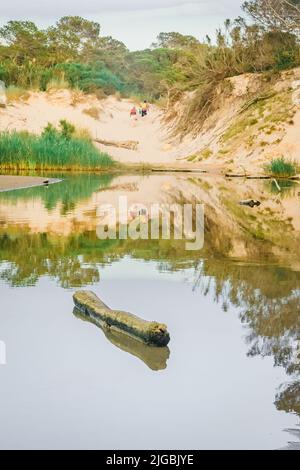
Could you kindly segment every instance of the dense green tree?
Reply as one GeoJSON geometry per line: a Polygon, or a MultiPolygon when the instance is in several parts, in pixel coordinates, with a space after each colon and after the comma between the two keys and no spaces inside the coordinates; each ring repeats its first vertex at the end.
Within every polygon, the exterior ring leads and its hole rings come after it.
{"type": "Polygon", "coordinates": [[[85,49],[89,49],[93,44],[97,42],[100,36],[100,24],[95,22],[90,21],[77,16],[66,16],[59,20],[54,27],[51,27],[46,31],[48,39],[49,48],[54,59],[54,62],[60,62],[66,60],[75,60],[82,54],[85,49]]]}
{"type": "Polygon", "coordinates": [[[1,52],[1,56],[12,61],[20,66],[28,60],[36,60],[37,57],[43,59],[47,53],[47,37],[46,33],[38,29],[34,23],[30,21],[9,21],[6,25],[0,28],[0,38],[6,46],[5,48],[2,43],[1,52]]]}

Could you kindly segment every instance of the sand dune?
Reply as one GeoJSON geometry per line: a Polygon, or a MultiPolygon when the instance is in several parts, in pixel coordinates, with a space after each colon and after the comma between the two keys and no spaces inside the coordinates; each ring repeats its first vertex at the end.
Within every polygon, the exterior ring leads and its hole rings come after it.
{"type": "Polygon", "coordinates": [[[176,152],[168,142],[166,130],[161,122],[161,111],[156,107],[152,105],[148,116],[143,118],[139,117],[135,120],[130,118],[130,110],[133,105],[129,100],[118,100],[114,97],[110,97],[104,100],[99,100],[95,97],[81,94],[75,94],[66,90],[49,93],[31,93],[28,99],[15,102],[0,110],[0,130],[26,130],[37,134],[41,132],[48,122],[58,126],[60,119],[65,119],[72,123],[78,128],[87,129],[93,138],[122,141],[131,140],[140,142],[137,151],[104,146],[100,144],[96,144],[100,149],[106,151],[120,162],[141,163],[167,163],[176,161],[176,152]],[[94,118],[88,114],[97,114],[98,110],[100,118],[94,118]]]}
{"type": "MultiPolygon", "coordinates": [[[[112,141],[126,141],[130,140],[138,142],[137,150],[132,150],[94,143],[99,149],[108,153],[119,162],[132,164],[159,165],[170,167],[188,167],[224,171],[247,172],[251,174],[263,172],[264,165],[273,158],[284,156],[300,163],[300,68],[286,73],[282,73],[274,85],[274,92],[269,101],[265,100],[265,107],[263,114],[255,106],[243,114],[241,110],[249,100],[261,92],[260,88],[262,77],[258,74],[247,74],[230,79],[232,89],[230,95],[220,95],[218,107],[206,121],[201,131],[194,135],[187,135],[182,138],[169,136],[175,121],[170,120],[167,127],[164,112],[153,104],[147,117],[130,118],[130,110],[133,105],[133,101],[112,96],[101,100],[92,95],[87,95],[77,91],[63,90],[48,92],[31,92],[26,98],[10,103],[4,108],[0,108],[0,131],[9,130],[26,130],[38,135],[49,122],[57,126],[62,118],[74,124],[76,128],[87,129],[93,139],[112,141]]],[[[181,101],[172,110],[172,114],[179,116],[184,109],[181,101]]]]}

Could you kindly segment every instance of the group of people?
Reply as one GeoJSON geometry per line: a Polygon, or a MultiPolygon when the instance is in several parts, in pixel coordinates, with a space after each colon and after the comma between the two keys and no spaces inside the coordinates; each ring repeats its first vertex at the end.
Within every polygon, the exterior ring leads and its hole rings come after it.
{"type": "Polygon", "coordinates": [[[138,114],[142,117],[146,117],[149,112],[149,104],[146,99],[145,101],[140,105],[138,109],[137,108],[136,106],[133,106],[130,112],[130,117],[136,119],[137,119],[138,115],[138,114]]]}

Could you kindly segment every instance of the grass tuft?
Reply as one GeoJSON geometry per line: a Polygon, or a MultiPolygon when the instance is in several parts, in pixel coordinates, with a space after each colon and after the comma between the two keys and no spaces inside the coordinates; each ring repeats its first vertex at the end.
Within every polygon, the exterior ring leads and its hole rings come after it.
{"type": "Polygon", "coordinates": [[[29,98],[30,94],[27,90],[23,89],[23,88],[12,85],[11,85],[7,87],[5,92],[8,102],[16,101],[21,99],[26,100],[29,98]]]}
{"type": "Polygon", "coordinates": [[[59,78],[56,78],[52,79],[48,82],[46,87],[46,91],[50,92],[53,91],[61,90],[65,90],[70,88],[70,85],[68,81],[63,77],[59,78]]]}
{"type": "Polygon", "coordinates": [[[83,112],[85,114],[91,117],[96,120],[99,120],[100,116],[100,108],[96,107],[97,106],[92,106],[92,107],[84,109],[83,112]]]}

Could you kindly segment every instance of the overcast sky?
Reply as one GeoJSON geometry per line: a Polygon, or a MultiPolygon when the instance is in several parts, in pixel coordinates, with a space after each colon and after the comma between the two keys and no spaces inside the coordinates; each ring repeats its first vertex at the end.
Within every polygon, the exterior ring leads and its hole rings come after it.
{"type": "Polygon", "coordinates": [[[184,34],[192,34],[201,40],[208,34],[213,37],[215,29],[222,24],[226,18],[234,18],[241,14],[240,6],[243,0],[1,0],[0,17],[1,25],[10,19],[32,19],[41,26],[47,26],[55,21],[60,17],[66,15],[78,15],[99,22],[102,28],[102,35],[110,35],[124,42],[131,50],[146,48],[152,43],[159,32],[177,31],[184,34]]]}

